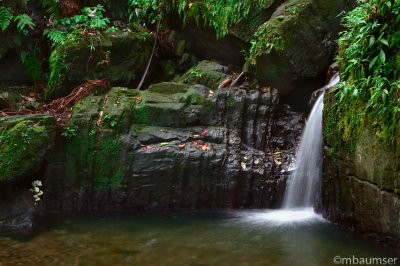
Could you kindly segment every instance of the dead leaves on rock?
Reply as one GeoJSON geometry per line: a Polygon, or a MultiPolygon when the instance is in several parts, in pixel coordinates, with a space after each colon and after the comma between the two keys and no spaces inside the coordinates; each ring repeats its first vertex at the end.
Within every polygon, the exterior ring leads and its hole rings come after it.
{"type": "MultiPolygon", "coordinates": [[[[195,139],[189,142],[182,143],[180,144],[176,147],[178,151],[182,151],[188,147],[189,147],[196,150],[203,151],[207,151],[211,149],[211,147],[205,143],[201,142],[203,141],[196,138],[200,137],[204,137],[208,134],[208,130],[204,129],[201,135],[195,135],[193,136],[195,139]]],[[[174,147],[168,146],[169,144],[174,145],[175,141],[170,142],[162,142],[159,144],[159,148],[157,148],[156,151],[161,151],[161,148],[164,148],[164,150],[168,150],[174,147]]],[[[142,149],[145,150],[152,150],[156,149],[153,146],[147,145],[142,145],[142,149]]],[[[163,132],[162,128],[161,130],[160,128],[160,132],[163,132]]]]}

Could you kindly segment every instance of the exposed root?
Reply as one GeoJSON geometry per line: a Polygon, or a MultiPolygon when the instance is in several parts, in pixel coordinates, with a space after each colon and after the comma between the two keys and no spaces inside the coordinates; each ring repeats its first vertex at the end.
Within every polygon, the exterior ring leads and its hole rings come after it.
{"type": "Polygon", "coordinates": [[[105,79],[98,79],[94,80],[91,80],[78,86],[68,95],[64,97],[60,98],[54,100],[48,104],[44,105],[36,110],[23,109],[17,110],[7,109],[0,112],[0,116],[24,115],[31,114],[49,114],[55,117],[59,128],[64,128],[67,124],[69,120],[72,116],[72,106],[79,101],[88,96],[98,88],[101,87],[106,88],[108,91],[111,87],[109,81],[105,79]]]}

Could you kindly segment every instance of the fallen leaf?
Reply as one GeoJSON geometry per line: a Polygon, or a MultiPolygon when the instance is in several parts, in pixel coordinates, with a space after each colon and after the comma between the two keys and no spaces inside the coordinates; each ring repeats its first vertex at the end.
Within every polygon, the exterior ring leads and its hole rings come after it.
{"type": "Polygon", "coordinates": [[[136,96],[135,95],[135,99],[139,101],[140,103],[142,100],[140,97],[136,96]]]}
{"type": "Polygon", "coordinates": [[[259,164],[259,160],[257,158],[254,162],[255,165],[258,165],[259,164]]]}
{"type": "Polygon", "coordinates": [[[201,147],[202,150],[205,151],[210,149],[206,144],[202,144],[201,147]]]}
{"type": "Polygon", "coordinates": [[[183,150],[185,148],[186,144],[182,144],[178,146],[178,150],[183,150]]]}
{"type": "Polygon", "coordinates": [[[169,147],[165,147],[165,150],[169,150],[170,148],[169,147]]]}
{"type": "Polygon", "coordinates": [[[146,150],[151,150],[155,148],[151,146],[150,146],[144,146],[143,149],[146,150]]]}
{"type": "Polygon", "coordinates": [[[165,146],[169,144],[168,142],[164,142],[159,145],[161,146],[165,146]]]}
{"type": "Polygon", "coordinates": [[[246,156],[244,156],[244,160],[247,160],[249,158],[246,156]]]}
{"type": "Polygon", "coordinates": [[[247,167],[245,163],[243,162],[241,162],[241,166],[243,170],[247,170],[247,167]]]}
{"type": "Polygon", "coordinates": [[[276,158],[275,157],[274,161],[277,165],[281,165],[282,163],[276,158]]]}
{"type": "Polygon", "coordinates": [[[201,135],[202,136],[206,136],[208,132],[208,130],[206,129],[204,129],[201,135]]]}

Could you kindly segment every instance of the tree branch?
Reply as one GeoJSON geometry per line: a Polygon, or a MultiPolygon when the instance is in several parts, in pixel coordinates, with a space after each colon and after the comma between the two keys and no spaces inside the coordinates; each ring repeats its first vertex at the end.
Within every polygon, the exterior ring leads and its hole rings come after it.
{"type": "Polygon", "coordinates": [[[152,52],[150,57],[146,68],[142,78],[137,88],[139,90],[141,90],[141,88],[147,75],[153,58],[155,51],[157,43],[159,32],[160,31],[161,17],[160,18],[157,23],[157,28],[156,35],[154,40],[152,52]]]}

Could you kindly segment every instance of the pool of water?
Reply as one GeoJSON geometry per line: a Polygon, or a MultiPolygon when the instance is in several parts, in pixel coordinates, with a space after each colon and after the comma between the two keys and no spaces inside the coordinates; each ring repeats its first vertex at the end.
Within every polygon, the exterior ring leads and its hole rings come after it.
{"type": "Polygon", "coordinates": [[[187,212],[152,214],[147,213],[127,215],[85,214],[51,214],[43,225],[46,229],[31,236],[20,237],[0,235],[0,265],[176,265],[333,265],[334,256],[351,257],[398,257],[397,250],[377,246],[374,242],[370,242],[340,230],[309,210],[304,210],[274,211],[230,211],[208,212],[187,212]]]}

